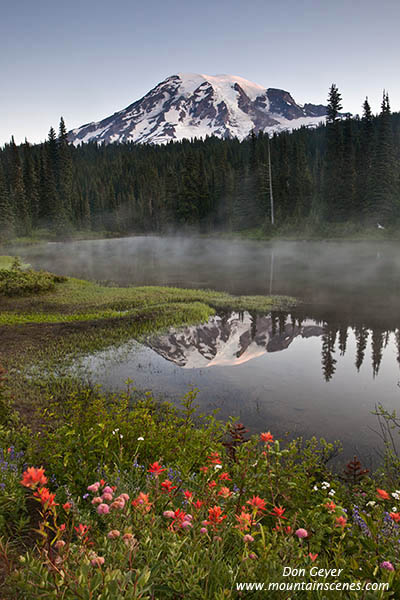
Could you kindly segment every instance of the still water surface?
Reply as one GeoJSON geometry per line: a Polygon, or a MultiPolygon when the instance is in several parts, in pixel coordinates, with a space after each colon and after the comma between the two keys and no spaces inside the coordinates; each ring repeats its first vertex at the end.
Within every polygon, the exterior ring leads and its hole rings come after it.
{"type": "Polygon", "coordinates": [[[262,315],[232,313],[217,315],[204,325],[173,330],[148,340],[146,345],[134,343],[86,359],[93,379],[113,388],[122,387],[127,378],[133,379],[137,387],[170,398],[184,394],[191,386],[199,388],[198,402],[204,412],[219,408],[221,417],[238,416],[252,431],[273,430],[276,434],[317,435],[332,440],[341,439],[346,457],[356,453],[369,463],[375,462],[380,444],[377,419],[371,413],[379,402],[391,411],[400,407],[399,369],[400,333],[400,245],[388,242],[283,242],[273,243],[197,238],[168,238],[149,236],[109,240],[51,244],[14,250],[34,266],[73,276],[125,285],[166,285],[223,290],[235,294],[286,294],[302,299],[302,304],[288,313],[278,312],[262,315]]]}

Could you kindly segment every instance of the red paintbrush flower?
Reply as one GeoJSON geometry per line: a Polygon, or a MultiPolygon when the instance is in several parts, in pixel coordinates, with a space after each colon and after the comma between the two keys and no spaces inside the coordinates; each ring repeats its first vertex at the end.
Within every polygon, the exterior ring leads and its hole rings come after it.
{"type": "Polygon", "coordinates": [[[277,507],[275,506],[270,514],[275,517],[283,519],[287,519],[283,515],[286,509],[281,507],[277,507]]]}
{"type": "Polygon", "coordinates": [[[336,518],[336,527],[340,527],[344,528],[345,527],[347,523],[347,519],[345,517],[341,516],[336,518]]]}
{"type": "Polygon", "coordinates": [[[223,513],[223,509],[222,508],[218,506],[214,506],[208,510],[209,515],[208,518],[207,524],[212,525],[216,525],[220,524],[223,520],[227,518],[227,516],[222,514],[223,513]]]}
{"type": "Polygon", "coordinates": [[[20,483],[24,486],[30,488],[34,487],[38,485],[42,486],[46,485],[47,481],[48,481],[44,474],[45,470],[42,468],[29,467],[23,474],[23,477],[20,483]]]}
{"type": "Polygon", "coordinates": [[[207,457],[211,464],[221,464],[221,458],[218,452],[213,452],[207,457]]]}
{"type": "Polygon", "coordinates": [[[400,521],[400,513],[394,512],[390,512],[389,514],[392,519],[397,523],[399,523],[400,521]]]}
{"type": "Polygon", "coordinates": [[[80,523],[77,527],[74,527],[75,531],[76,531],[77,535],[82,536],[82,537],[87,535],[89,528],[88,526],[80,523]]]}
{"type": "Polygon", "coordinates": [[[47,508],[49,508],[58,504],[54,502],[55,497],[55,493],[52,494],[47,488],[39,488],[34,494],[34,496],[38,497],[40,500],[41,504],[47,508]]]}
{"type": "Polygon", "coordinates": [[[241,514],[235,516],[236,520],[238,521],[238,525],[235,526],[240,529],[242,531],[248,531],[251,527],[253,523],[252,515],[244,510],[242,510],[241,514]]]}
{"type": "Polygon", "coordinates": [[[269,432],[261,433],[260,436],[261,441],[262,441],[267,444],[270,443],[274,441],[274,436],[268,431],[269,432]]]}
{"type": "Polygon", "coordinates": [[[229,498],[232,494],[232,493],[228,487],[221,487],[217,495],[220,496],[222,496],[224,498],[229,498]]]}
{"type": "Polygon", "coordinates": [[[148,470],[148,472],[156,476],[157,478],[162,472],[166,471],[166,468],[164,468],[157,462],[153,462],[155,463],[151,464],[148,470]]]}
{"type": "Polygon", "coordinates": [[[384,490],[382,489],[377,488],[377,494],[378,498],[384,499],[385,500],[389,500],[390,498],[389,494],[384,490]]]}
{"type": "Polygon", "coordinates": [[[257,512],[266,510],[266,501],[257,496],[254,496],[245,503],[250,505],[255,509],[257,509],[257,512]]]}
{"type": "Polygon", "coordinates": [[[162,486],[163,490],[169,493],[173,491],[175,489],[177,489],[177,486],[173,486],[171,481],[167,480],[164,480],[161,484],[161,488],[162,486]]]}

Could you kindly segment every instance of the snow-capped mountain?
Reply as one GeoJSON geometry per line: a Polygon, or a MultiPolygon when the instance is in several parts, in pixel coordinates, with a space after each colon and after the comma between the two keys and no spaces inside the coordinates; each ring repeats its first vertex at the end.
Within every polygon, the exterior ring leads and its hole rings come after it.
{"type": "Polygon", "coordinates": [[[70,141],[76,145],[82,142],[96,141],[108,143],[115,142],[164,143],[174,140],[190,139],[195,137],[202,138],[213,135],[223,138],[245,138],[253,130],[270,132],[295,129],[301,126],[316,126],[326,118],[326,106],[306,103],[302,106],[296,103],[289,92],[280,89],[266,88],[237,76],[227,75],[212,76],[188,73],[180,73],[169,77],[155,87],[142,98],[119,112],[98,122],[93,122],[77,128],[68,133],[70,141]]]}
{"type": "Polygon", "coordinates": [[[268,353],[285,350],[298,335],[304,338],[323,336],[323,328],[310,319],[300,325],[289,323],[280,329],[274,327],[273,322],[270,316],[262,316],[252,317],[247,311],[241,314],[234,313],[224,318],[219,316],[211,317],[206,324],[176,329],[172,328],[167,334],[149,338],[146,343],[160,355],[181,367],[188,368],[203,368],[217,366],[237,366],[268,353]]]}

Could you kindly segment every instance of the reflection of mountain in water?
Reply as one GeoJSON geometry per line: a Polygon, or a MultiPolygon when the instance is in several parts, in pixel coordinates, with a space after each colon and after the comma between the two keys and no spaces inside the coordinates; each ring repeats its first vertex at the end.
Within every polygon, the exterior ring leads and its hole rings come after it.
{"type": "Polygon", "coordinates": [[[256,315],[246,312],[212,317],[206,324],[170,330],[166,335],[148,338],[147,344],[161,356],[183,368],[202,368],[216,366],[236,366],[266,354],[287,349],[296,337],[304,338],[321,337],[321,362],[323,378],[327,381],[331,380],[336,370],[337,356],[345,356],[349,332],[353,331],[355,342],[355,368],[359,371],[365,359],[368,340],[371,340],[371,362],[373,377],[378,374],[383,354],[383,350],[389,346],[389,338],[393,335],[391,348],[397,353],[397,360],[400,365],[400,332],[398,328],[387,330],[377,327],[368,327],[361,323],[350,324],[338,322],[336,318],[323,318],[316,320],[308,316],[305,312],[298,310],[295,315],[282,312],[273,312],[267,315],[256,315]]]}
{"type": "Polygon", "coordinates": [[[298,335],[305,338],[323,335],[325,329],[311,320],[298,324],[294,323],[282,324],[277,328],[275,319],[272,315],[262,316],[254,316],[246,312],[243,313],[232,313],[228,316],[213,316],[205,325],[170,330],[167,335],[148,339],[148,345],[159,354],[178,365],[185,368],[200,368],[216,366],[233,366],[245,363],[266,353],[275,352],[286,349],[298,335]]]}

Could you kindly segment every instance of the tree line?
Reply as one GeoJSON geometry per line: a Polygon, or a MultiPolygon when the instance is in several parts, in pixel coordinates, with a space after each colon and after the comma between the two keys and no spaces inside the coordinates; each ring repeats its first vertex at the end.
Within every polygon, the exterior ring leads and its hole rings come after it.
{"type": "Polygon", "coordinates": [[[75,147],[69,143],[65,123],[61,117],[58,134],[51,127],[47,141],[33,146],[27,142],[17,146],[13,139],[0,150],[0,240],[29,235],[38,230],[50,231],[56,236],[65,236],[74,231],[155,232],[193,227],[203,232],[219,230],[236,231],[258,227],[268,231],[271,227],[271,186],[273,192],[276,228],[309,226],[317,228],[322,224],[349,222],[387,226],[400,220],[400,113],[391,113],[388,94],[384,91],[380,113],[374,116],[366,98],[361,116],[343,115],[341,94],[334,83],[329,90],[327,121],[316,128],[301,128],[292,132],[275,133],[270,139],[267,134],[253,132],[243,141],[211,137],[173,142],[161,146],[130,143],[104,145],[91,142],[75,147]]]}

